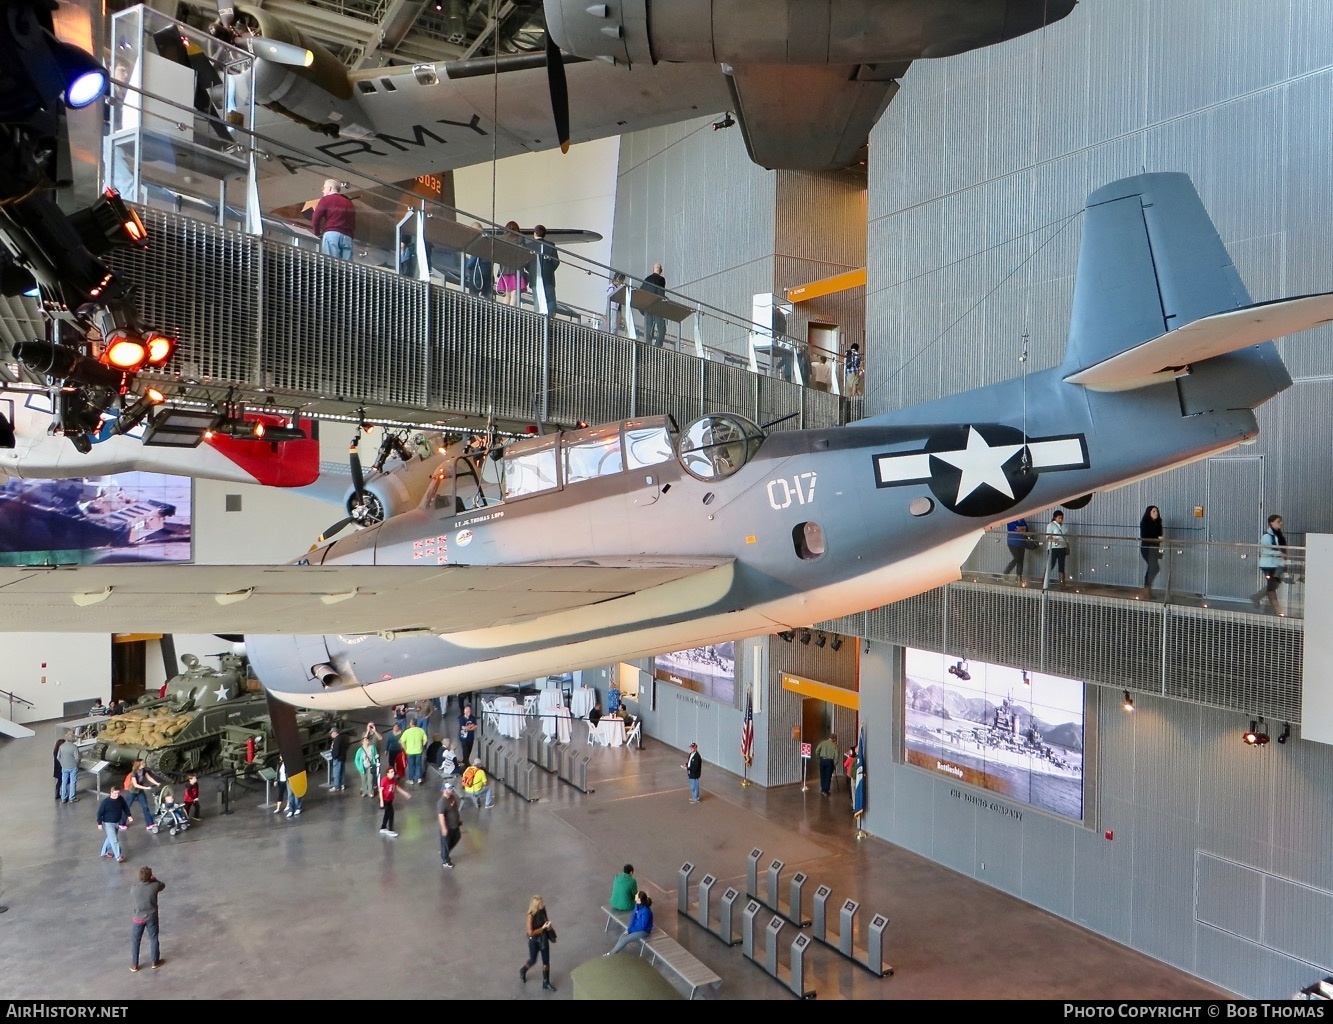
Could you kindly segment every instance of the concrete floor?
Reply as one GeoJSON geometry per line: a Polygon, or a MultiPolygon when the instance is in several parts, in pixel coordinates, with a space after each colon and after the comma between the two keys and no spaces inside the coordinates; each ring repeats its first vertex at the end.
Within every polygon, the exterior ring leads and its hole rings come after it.
{"type": "MultiPolygon", "coordinates": [[[[401,998],[570,999],[569,970],[611,948],[601,911],[612,877],[626,860],[654,898],[657,923],[725,979],[719,988],[698,993],[708,999],[792,999],[789,990],[676,911],[676,872],[685,859],[719,878],[716,895],[732,884],[744,892],[746,856],[753,847],[786,863],[782,887],[796,870],[833,889],[830,909],[854,897],[865,923],[875,912],[887,915],[886,957],[897,973],[881,980],[813,942],[807,954],[807,983],[821,999],[1211,999],[1229,993],[880,840],[857,840],[845,790],[823,799],[816,785],[763,791],[706,764],[701,805],[689,806],[680,752],[647,739],[642,750],[593,748],[587,796],[539,772],[541,800],[528,805],[501,789],[494,809],[480,813],[467,805],[455,871],[441,870],[434,817],[436,788],[425,784],[399,805],[398,839],[378,835],[378,811],[354,789],[335,795],[315,786],[299,818],[287,819],[257,807],[264,793],[237,790],[233,815],[219,816],[215,784],[205,780],[205,821],[175,837],[148,834],[138,823],[125,834],[126,864],[100,859],[95,796],[87,791],[75,806],[55,802],[50,753],[57,726],[48,722],[32,740],[0,740],[0,772],[10,796],[0,804],[0,905],[0,992],[8,999],[382,999],[401,998]],[[163,969],[129,974],[130,884],[145,863],[169,886],[161,897],[163,969]],[[542,892],[561,938],[552,949],[554,994],[520,982],[516,972],[527,951],[522,927],[529,895],[542,892]]],[[[784,950],[796,933],[790,925],[783,934],[784,950]]]]}

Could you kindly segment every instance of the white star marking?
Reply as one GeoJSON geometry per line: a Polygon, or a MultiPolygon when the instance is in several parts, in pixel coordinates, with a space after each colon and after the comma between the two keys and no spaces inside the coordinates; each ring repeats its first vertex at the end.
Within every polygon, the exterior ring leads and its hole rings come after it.
{"type": "Polygon", "coordinates": [[[218,701],[222,702],[228,699],[229,694],[228,689],[225,684],[220,684],[216,691],[214,691],[218,701]]]}
{"type": "Polygon", "coordinates": [[[1023,448],[1022,444],[990,446],[974,427],[969,427],[968,439],[965,450],[946,452],[932,452],[935,457],[961,470],[961,474],[955,504],[960,503],[984,484],[1012,499],[1014,494],[1002,468],[1005,462],[1023,448]]]}

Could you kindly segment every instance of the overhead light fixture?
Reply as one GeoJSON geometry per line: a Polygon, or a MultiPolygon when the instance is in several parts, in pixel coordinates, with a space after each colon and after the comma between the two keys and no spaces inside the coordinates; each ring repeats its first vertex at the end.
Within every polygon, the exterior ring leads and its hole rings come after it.
{"type": "Polygon", "coordinates": [[[126,372],[135,372],[143,366],[148,356],[148,348],[143,339],[136,334],[120,328],[107,335],[101,359],[105,364],[115,369],[126,372]]]}
{"type": "Polygon", "coordinates": [[[959,660],[953,665],[947,668],[948,673],[955,676],[961,681],[970,681],[971,677],[967,667],[967,662],[964,660],[959,660]]]}
{"type": "Polygon", "coordinates": [[[179,448],[195,448],[201,443],[205,435],[216,427],[221,417],[215,409],[195,409],[175,407],[162,408],[152,416],[141,440],[144,447],[153,446],[179,448]]]}
{"type": "Polygon", "coordinates": [[[827,638],[825,634],[821,632],[818,635],[815,640],[815,645],[819,648],[823,648],[827,642],[827,638]]]}
{"type": "Polygon", "coordinates": [[[832,651],[836,652],[840,650],[843,645],[843,641],[840,635],[834,634],[829,640],[829,645],[832,651]]]}
{"type": "Polygon", "coordinates": [[[864,642],[863,654],[868,655],[871,649],[871,645],[869,639],[864,642]]]}
{"type": "Polygon", "coordinates": [[[1278,744],[1286,744],[1291,735],[1291,727],[1289,723],[1285,723],[1277,739],[1278,744]]]}
{"type": "Polygon", "coordinates": [[[812,633],[808,630],[802,630],[799,637],[800,641],[803,645],[809,645],[812,638],[812,633]]]}
{"type": "Polygon", "coordinates": [[[1133,698],[1129,691],[1125,689],[1124,694],[1124,699],[1122,705],[1123,710],[1127,712],[1133,712],[1135,709],[1135,703],[1133,698]]]}
{"type": "Polygon", "coordinates": [[[1261,746],[1267,744],[1270,739],[1266,722],[1261,716],[1257,721],[1252,720],[1247,731],[1243,735],[1243,741],[1249,746],[1261,746]]]}
{"type": "Polygon", "coordinates": [[[91,205],[68,216],[68,221],[78,234],[81,242],[94,256],[101,256],[118,247],[147,248],[148,232],[138,214],[125,203],[118,191],[110,188],[91,205]]]}
{"type": "Polygon", "coordinates": [[[777,636],[790,644],[795,638],[795,633],[791,630],[783,630],[778,633],[777,636]]]}
{"type": "Polygon", "coordinates": [[[64,103],[70,108],[81,109],[94,103],[104,95],[109,85],[109,78],[105,69],[92,55],[72,44],[53,38],[49,43],[55,61],[65,78],[64,103]]]}
{"type": "Polygon", "coordinates": [[[725,129],[734,126],[736,122],[731,113],[727,112],[722,119],[713,122],[712,127],[714,131],[725,129]]]}
{"type": "Polygon", "coordinates": [[[1030,686],[1031,682],[1029,672],[1026,670],[1021,670],[1021,681],[1024,686],[1030,686]]]}
{"type": "Polygon", "coordinates": [[[174,352],[177,343],[175,339],[156,331],[150,331],[144,339],[147,351],[146,361],[149,366],[159,367],[165,364],[174,352]]]}

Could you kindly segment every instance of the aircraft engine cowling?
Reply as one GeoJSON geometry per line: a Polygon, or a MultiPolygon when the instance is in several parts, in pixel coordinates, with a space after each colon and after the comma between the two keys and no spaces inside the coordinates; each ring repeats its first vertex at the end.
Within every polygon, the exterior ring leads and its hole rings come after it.
{"type": "Polygon", "coordinates": [[[255,100],[315,129],[335,134],[339,127],[357,123],[363,116],[357,106],[346,66],[323,46],[287,22],[263,10],[245,7],[237,10],[251,24],[258,25],[260,36],[308,50],[315,57],[309,67],[297,67],[257,57],[255,61],[255,100]]]}
{"type": "Polygon", "coordinates": [[[403,474],[394,473],[382,475],[368,482],[360,494],[353,487],[347,490],[344,503],[348,513],[361,525],[369,525],[387,519],[416,507],[419,502],[420,494],[411,490],[403,474]]]}
{"type": "Polygon", "coordinates": [[[618,62],[698,61],[741,64],[843,65],[891,63],[925,57],[948,56],[1025,34],[1067,16],[1077,0],[805,0],[797,5],[785,0],[614,0],[591,4],[584,0],[544,0],[548,32],[564,52],[587,58],[613,58],[618,62]]]}

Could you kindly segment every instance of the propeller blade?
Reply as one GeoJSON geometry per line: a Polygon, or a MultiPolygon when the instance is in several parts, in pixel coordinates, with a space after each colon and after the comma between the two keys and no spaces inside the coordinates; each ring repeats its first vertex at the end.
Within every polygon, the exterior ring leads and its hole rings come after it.
{"type": "Polygon", "coordinates": [[[296,718],[296,708],[267,694],[269,715],[280,753],[286,768],[288,789],[299,799],[305,795],[307,788],[307,779],[303,746],[296,718]]]}
{"type": "Polygon", "coordinates": [[[310,67],[314,61],[314,53],[308,49],[289,43],[260,36],[242,36],[237,40],[257,58],[278,64],[295,67],[310,67]]]}
{"type": "Polygon", "coordinates": [[[349,448],[349,462],[354,494],[359,495],[365,490],[365,479],[359,453],[359,433],[349,448]]]}
{"type": "Polygon", "coordinates": [[[563,57],[558,46],[548,33],[546,39],[546,64],[549,90],[557,135],[561,152],[567,154],[570,144],[570,120],[568,88],[563,57]]]}
{"type": "Polygon", "coordinates": [[[321,533],[316,542],[317,545],[322,544],[331,539],[339,533],[349,525],[354,522],[354,518],[349,515],[331,526],[321,533]]]}

